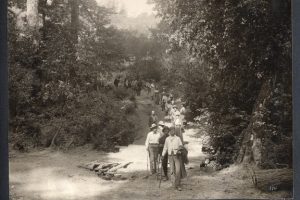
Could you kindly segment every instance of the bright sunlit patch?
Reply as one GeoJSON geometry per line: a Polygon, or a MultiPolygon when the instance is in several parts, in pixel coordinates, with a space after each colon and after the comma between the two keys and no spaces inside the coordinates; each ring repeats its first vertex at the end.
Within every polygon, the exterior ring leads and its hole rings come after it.
{"type": "Polygon", "coordinates": [[[25,191],[31,193],[38,198],[43,199],[55,199],[53,200],[62,199],[83,199],[92,197],[96,197],[117,187],[121,184],[124,184],[124,182],[115,182],[113,185],[114,187],[108,182],[102,180],[97,177],[89,176],[78,176],[78,175],[70,177],[62,176],[59,172],[59,168],[50,167],[48,168],[38,168],[30,171],[27,176],[22,179],[16,179],[16,177],[20,177],[17,173],[11,174],[10,177],[11,181],[16,182],[23,183],[25,187],[21,189],[25,191]]]}
{"type": "Polygon", "coordinates": [[[146,171],[147,169],[147,153],[146,149],[144,145],[130,145],[127,147],[122,147],[118,153],[110,153],[108,156],[110,160],[119,160],[119,162],[134,162],[125,169],[121,169],[117,171],[121,171],[131,172],[136,171],[146,171]]]}
{"type": "Polygon", "coordinates": [[[191,157],[195,158],[199,158],[204,156],[203,152],[201,151],[202,147],[201,138],[199,138],[195,137],[199,130],[197,129],[187,129],[184,133],[183,138],[184,136],[184,141],[186,141],[188,142],[187,146],[188,150],[188,157],[191,158],[191,157]]]}
{"type": "Polygon", "coordinates": [[[101,5],[107,6],[110,7],[114,7],[118,10],[123,9],[125,9],[126,13],[131,17],[135,17],[143,13],[151,14],[154,12],[153,9],[153,5],[151,4],[147,4],[147,0],[97,0],[97,2],[101,5]]]}

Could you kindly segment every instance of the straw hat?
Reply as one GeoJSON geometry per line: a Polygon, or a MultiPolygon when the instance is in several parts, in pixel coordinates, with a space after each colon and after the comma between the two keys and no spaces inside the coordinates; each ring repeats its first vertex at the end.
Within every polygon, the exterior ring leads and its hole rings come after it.
{"type": "Polygon", "coordinates": [[[158,124],[158,125],[163,126],[165,126],[165,123],[163,121],[159,121],[158,124]]]}
{"type": "Polygon", "coordinates": [[[152,124],[150,128],[151,130],[157,127],[157,125],[156,124],[152,124]]]}

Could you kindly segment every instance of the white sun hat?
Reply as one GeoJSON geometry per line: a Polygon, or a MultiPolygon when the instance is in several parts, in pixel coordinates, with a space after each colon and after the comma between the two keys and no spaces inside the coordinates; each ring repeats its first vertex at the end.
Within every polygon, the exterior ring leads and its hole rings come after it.
{"type": "Polygon", "coordinates": [[[165,126],[165,123],[163,121],[159,121],[158,124],[158,125],[165,126]]]}
{"type": "Polygon", "coordinates": [[[150,129],[153,129],[157,127],[157,125],[155,123],[151,125],[150,129]]]}

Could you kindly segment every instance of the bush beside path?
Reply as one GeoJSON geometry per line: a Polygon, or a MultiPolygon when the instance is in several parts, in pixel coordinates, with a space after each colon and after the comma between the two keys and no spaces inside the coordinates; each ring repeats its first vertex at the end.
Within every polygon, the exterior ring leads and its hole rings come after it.
{"type": "Polygon", "coordinates": [[[154,109],[162,120],[163,115],[160,111],[160,107],[157,106],[144,94],[137,98],[137,111],[136,116],[131,116],[132,119],[136,119],[137,134],[138,138],[133,144],[126,147],[121,147],[119,152],[115,153],[106,153],[93,150],[90,146],[79,147],[66,152],[50,150],[36,151],[28,153],[20,153],[12,152],[10,160],[10,180],[11,200],[27,199],[38,200],[83,199],[94,200],[99,199],[103,200],[132,199],[172,199],[243,198],[286,198],[291,196],[288,192],[276,192],[270,193],[258,191],[252,184],[250,174],[242,168],[238,166],[232,166],[228,168],[217,172],[213,172],[200,170],[199,166],[205,155],[199,150],[202,148],[201,141],[202,132],[198,129],[192,128],[186,130],[184,137],[188,144],[190,163],[186,166],[188,175],[183,181],[183,191],[179,192],[174,190],[170,182],[162,182],[160,189],[158,186],[158,179],[154,176],[148,177],[147,166],[147,156],[144,144],[145,138],[148,131],[148,119],[150,111],[154,109]],[[109,163],[131,163],[125,168],[116,169],[116,173],[126,177],[126,180],[104,180],[98,177],[96,172],[77,167],[83,163],[88,163],[94,160],[98,160],[109,163]]]}

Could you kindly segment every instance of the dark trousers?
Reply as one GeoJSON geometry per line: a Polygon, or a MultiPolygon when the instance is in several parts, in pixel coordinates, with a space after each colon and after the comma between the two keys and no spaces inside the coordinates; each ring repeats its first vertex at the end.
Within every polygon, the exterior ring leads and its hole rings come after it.
{"type": "MultiPolygon", "coordinates": [[[[168,155],[166,154],[163,158],[161,162],[163,173],[164,171],[164,176],[167,177],[168,177],[168,155]]],[[[164,145],[160,144],[159,149],[159,153],[162,158],[162,156],[163,146],[164,145]]]]}
{"type": "Polygon", "coordinates": [[[161,105],[162,111],[165,111],[165,104],[166,106],[165,102],[162,102],[161,105]]]}
{"type": "Polygon", "coordinates": [[[163,157],[162,162],[162,167],[165,177],[168,177],[168,155],[167,155],[163,157]]]}

